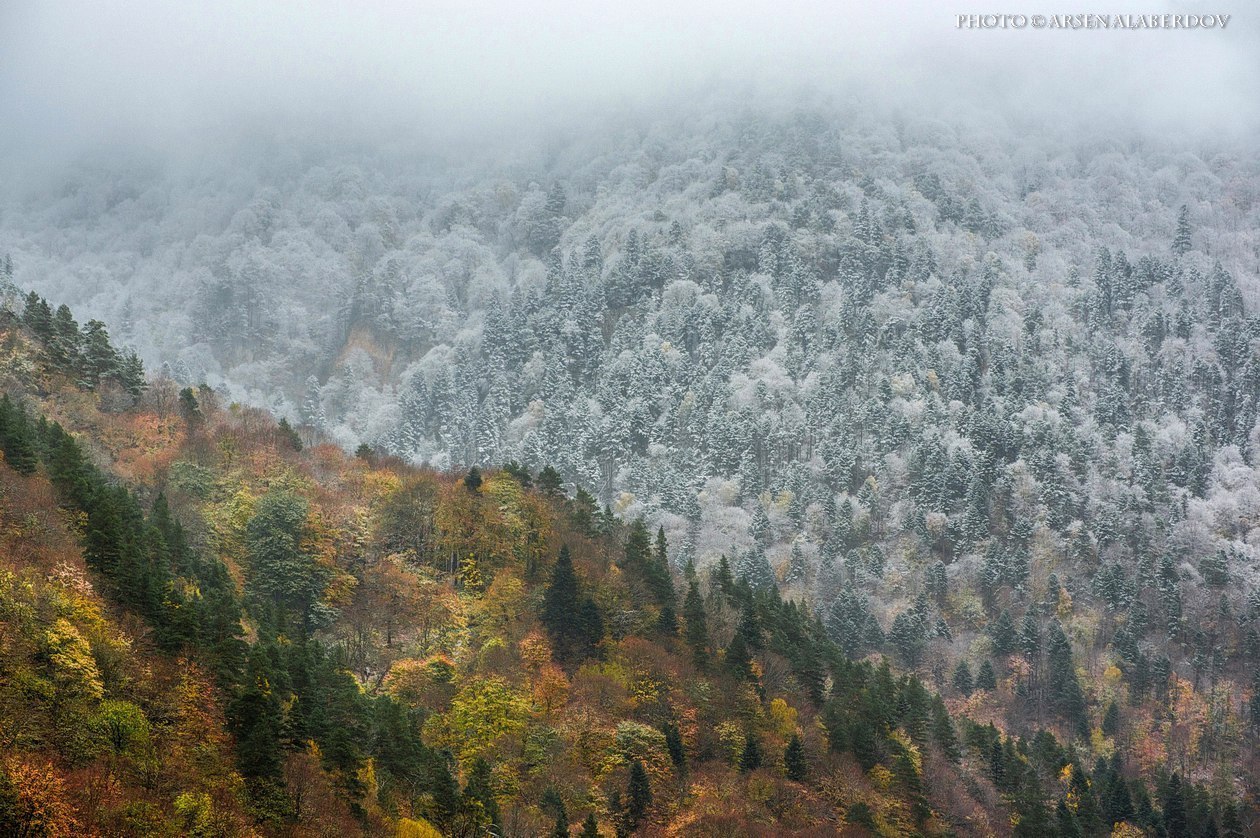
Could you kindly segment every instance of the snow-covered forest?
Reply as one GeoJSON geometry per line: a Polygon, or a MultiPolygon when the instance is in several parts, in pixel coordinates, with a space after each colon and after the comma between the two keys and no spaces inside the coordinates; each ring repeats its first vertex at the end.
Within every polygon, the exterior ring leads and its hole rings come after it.
{"type": "MultiPolygon", "coordinates": [[[[16,283],[109,323],[114,337],[181,385],[207,382],[236,400],[263,405],[340,443],[450,468],[517,462],[534,471],[546,465],[618,512],[658,520],[699,564],[726,553],[751,576],[830,602],[849,583],[895,599],[962,577],[1026,599],[1059,584],[1089,589],[1088,576],[1048,579],[1059,557],[1098,571],[1091,591],[1126,609],[1151,587],[1168,618],[1190,619],[1177,586],[1186,579],[1241,596],[1256,588],[1258,476],[1260,161],[1234,148],[1180,145],[1116,131],[1090,139],[977,113],[945,120],[887,114],[874,107],[811,102],[773,112],[714,99],[687,116],[617,121],[480,163],[316,143],[248,143],[187,165],[133,154],[126,164],[84,162],[52,183],[6,197],[0,243],[12,255],[16,283]]],[[[1196,583],[1193,603],[1218,608],[1196,583]]]]}

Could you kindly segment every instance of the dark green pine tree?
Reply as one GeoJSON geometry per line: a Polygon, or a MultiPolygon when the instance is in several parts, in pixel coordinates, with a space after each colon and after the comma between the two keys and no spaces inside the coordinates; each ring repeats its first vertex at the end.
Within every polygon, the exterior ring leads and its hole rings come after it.
{"type": "Polygon", "coordinates": [[[717,567],[712,572],[712,582],[715,583],[725,597],[729,600],[733,596],[734,590],[734,580],[729,561],[726,555],[722,553],[717,567]]]}
{"type": "Polygon", "coordinates": [[[994,652],[1000,655],[1008,654],[1015,650],[1017,638],[1014,624],[1009,611],[1003,610],[988,628],[988,633],[991,639],[994,652]]]}
{"type": "Polygon", "coordinates": [[[590,813],[584,821],[581,833],[579,838],[600,838],[598,822],[594,814],[590,813]]]}
{"type": "Polygon", "coordinates": [[[1084,838],[1084,834],[1081,829],[1076,817],[1069,808],[1064,798],[1059,798],[1056,810],[1056,827],[1061,838],[1084,838]]]}
{"type": "Polygon", "coordinates": [[[241,691],[227,709],[228,722],[236,738],[236,754],[242,775],[250,780],[278,780],[281,769],[281,709],[279,701],[272,688],[271,663],[261,644],[257,644],[251,651],[244,683],[241,691]]]}
{"type": "Polygon", "coordinates": [[[81,339],[83,356],[80,385],[88,389],[93,389],[102,381],[112,376],[116,376],[119,372],[120,358],[111,344],[105,325],[101,321],[93,319],[84,325],[81,339]]]}
{"type": "Polygon", "coordinates": [[[52,311],[47,301],[40,297],[34,292],[30,292],[25,300],[23,314],[23,324],[40,340],[46,343],[51,340],[53,332],[53,316],[52,311]]]}
{"type": "Polygon", "coordinates": [[[940,696],[936,695],[932,700],[931,709],[931,729],[932,737],[945,755],[950,761],[956,763],[961,759],[962,755],[954,725],[940,696]]]}
{"type": "Polygon", "coordinates": [[[543,794],[539,807],[545,812],[550,812],[556,819],[551,834],[551,838],[569,838],[570,830],[567,809],[560,795],[553,787],[549,787],[543,794]]]}
{"type": "Polygon", "coordinates": [[[652,801],[652,795],[649,777],[641,760],[635,760],[630,769],[625,808],[625,819],[630,832],[637,830],[646,817],[647,813],[652,801]]]}
{"type": "Polygon", "coordinates": [[[134,399],[138,400],[147,386],[143,364],[138,355],[133,351],[127,351],[120,356],[117,375],[119,382],[123,388],[134,399]]]}
{"type": "Polygon", "coordinates": [[[1073,762],[1070,772],[1069,789],[1076,801],[1076,809],[1074,815],[1074,820],[1079,829],[1093,834],[1101,830],[1103,826],[1103,821],[1094,789],[1083,771],[1077,763],[1073,762]]]}
{"type": "Polygon", "coordinates": [[[755,731],[748,731],[745,736],[745,744],[739,760],[739,768],[742,773],[748,773],[761,767],[762,761],[762,755],[759,741],[755,731]]]}
{"type": "Polygon", "coordinates": [[[798,782],[803,782],[807,777],[808,769],[804,747],[800,735],[794,732],[784,751],[784,759],[785,773],[788,779],[798,782]]]}
{"type": "Polygon", "coordinates": [[[277,432],[282,442],[295,452],[300,452],[303,448],[303,444],[301,438],[297,432],[285,418],[281,418],[277,426],[277,432]]]}
{"type": "Polygon", "coordinates": [[[651,558],[651,539],[645,524],[641,518],[632,522],[629,528],[622,558],[619,564],[622,568],[646,580],[648,577],[651,558]]]}
{"type": "Polygon", "coordinates": [[[500,812],[497,799],[494,794],[492,779],[492,769],[488,761],[479,756],[474,761],[469,771],[463,794],[465,804],[472,804],[480,811],[483,822],[495,834],[502,834],[500,823],[500,812]]]}
{"type": "Polygon", "coordinates": [[[179,391],[179,404],[181,415],[185,421],[191,426],[200,424],[204,417],[201,411],[199,402],[191,387],[186,387],[179,391]]]}
{"type": "Polygon", "coordinates": [[[925,630],[921,619],[909,611],[902,611],[894,620],[888,636],[894,648],[908,668],[913,669],[917,666],[926,643],[925,630]]]}
{"type": "Polygon", "coordinates": [[[77,369],[81,361],[81,349],[82,335],[69,307],[63,304],[58,307],[53,317],[52,332],[47,344],[48,353],[54,368],[63,373],[71,373],[77,369]]]}
{"type": "Polygon", "coordinates": [[[951,682],[954,689],[964,696],[968,696],[972,693],[974,686],[972,675],[966,660],[962,658],[954,669],[951,682]]]}
{"type": "Polygon", "coordinates": [[[669,566],[666,537],[662,526],[658,530],[654,551],[646,569],[647,581],[661,609],[658,626],[662,633],[671,636],[677,633],[678,628],[676,612],[676,595],[669,566]]]}
{"type": "Polygon", "coordinates": [[[996,678],[994,670],[990,661],[986,658],[982,663],[977,673],[975,684],[975,689],[990,691],[996,689],[996,678]]]}
{"type": "Polygon", "coordinates": [[[1088,736],[1085,699],[1076,675],[1070,644],[1059,623],[1055,621],[1051,625],[1049,634],[1047,675],[1050,699],[1053,706],[1061,716],[1075,725],[1078,735],[1084,737],[1088,736]]]}
{"type": "Polygon", "coordinates": [[[1164,828],[1169,836],[1179,836],[1188,835],[1188,821],[1185,800],[1181,778],[1175,771],[1169,779],[1162,799],[1164,828]]]}
{"type": "Polygon", "coordinates": [[[742,633],[736,632],[725,652],[724,663],[728,671],[737,678],[744,681],[749,681],[753,680],[752,660],[751,653],[742,633]]]}
{"type": "Polygon", "coordinates": [[[579,649],[583,655],[599,656],[599,645],[604,636],[604,624],[601,612],[598,605],[590,595],[583,595],[578,611],[579,641],[579,649]]]}
{"type": "Polygon", "coordinates": [[[753,680],[752,657],[753,651],[761,646],[761,629],[754,605],[750,600],[745,602],[732,639],[726,650],[725,663],[728,670],[737,678],[747,681],[753,680]]]}
{"type": "Polygon", "coordinates": [[[556,658],[563,662],[577,661],[593,653],[603,636],[603,621],[597,605],[592,598],[583,595],[581,584],[573,567],[569,550],[566,544],[561,550],[552,572],[552,577],[544,591],[541,619],[551,638],[556,658]]]}
{"type": "Polygon", "coordinates": [[[662,606],[656,623],[658,632],[667,637],[673,637],[677,635],[679,627],[677,615],[673,604],[667,603],[662,606]]]}
{"type": "Polygon", "coordinates": [[[684,745],[679,728],[673,721],[667,721],[663,726],[662,731],[664,735],[666,747],[673,765],[680,770],[685,768],[686,757],[684,745]]]}
{"type": "Polygon", "coordinates": [[[582,632],[580,622],[580,584],[572,563],[569,549],[566,544],[561,549],[549,582],[544,591],[541,619],[550,634],[556,655],[562,661],[572,660],[576,654],[582,632]]]}
{"type": "Polygon", "coordinates": [[[1244,835],[1242,822],[1237,804],[1231,802],[1225,805],[1222,810],[1221,819],[1221,833],[1224,838],[1240,838],[1244,835]]]}
{"type": "Polygon", "coordinates": [[[20,474],[29,475],[35,471],[38,461],[34,430],[24,408],[16,404],[6,394],[0,397],[0,449],[8,466],[20,474]]]}
{"type": "Polygon", "coordinates": [[[685,637],[692,650],[694,663],[697,669],[702,671],[707,668],[709,660],[709,642],[706,609],[696,581],[693,577],[689,582],[684,604],[685,637]]]}
{"type": "Polygon", "coordinates": [[[1110,737],[1114,737],[1119,732],[1120,726],[1119,708],[1114,700],[1109,703],[1104,715],[1101,728],[1103,734],[1110,737]]]}
{"type": "Polygon", "coordinates": [[[563,494],[563,481],[558,471],[550,465],[546,465],[539,473],[536,481],[539,488],[545,495],[552,497],[558,496],[563,494]]]}
{"type": "Polygon", "coordinates": [[[463,482],[466,489],[473,493],[478,492],[483,481],[480,469],[474,465],[470,469],[465,476],[463,482]]]}

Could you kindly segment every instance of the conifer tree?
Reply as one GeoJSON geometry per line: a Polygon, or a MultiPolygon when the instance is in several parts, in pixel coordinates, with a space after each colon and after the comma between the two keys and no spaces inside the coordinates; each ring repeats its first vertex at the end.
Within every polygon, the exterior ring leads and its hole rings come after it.
{"type": "Polygon", "coordinates": [[[1070,644],[1060,625],[1056,621],[1051,624],[1048,651],[1048,670],[1047,675],[1051,701],[1056,710],[1065,718],[1075,724],[1079,734],[1083,736],[1088,734],[1087,725],[1085,699],[1076,675],[1070,644]]]}
{"type": "Polygon", "coordinates": [[[1189,210],[1187,205],[1182,205],[1178,212],[1175,235],[1171,247],[1173,253],[1178,256],[1183,256],[1192,248],[1191,235],[1191,227],[1189,221],[1189,210]]]}
{"type": "Polygon", "coordinates": [[[1168,781],[1163,798],[1163,821],[1165,830],[1169,836],[1182,835],[1188,835],[1188,821],[1186,803],[1181,780],[1179,773],[1174,772],[1168,781]]]}
{"type": "Polygon", "coordinates": [[[677,725],[673,721],[669,721],[664,724],[662,732],[665,738],[666,747],[674,767],[681,770],[685,767],[686,755],[681,733],[677,725]]]}
{"type": "Polygon", "coordinates": [[[33,473],[37,466],[38,459],[32,427],[24,409],[15,403],[6,394],[0,397],[0,449],[8,466],[21,474],[28,475],[33,473]]]}
{"type": "Polygon", "coordinates": [[[933,699],[931,707],[932,719],[931,724],[932,736],[947,758],[953,762],[958,762],[962,755],[953,723],[940,696],[936,695],[933,699]]]}
{"type": "Polygon", "coordinates": [[[793,733],[785,749],[784,756],[785,773],[788,779],[802,783],[807,777],[808,769],[804,747],[799,734],[793,733]]]}
{"type": "Polygon", "coordinates": [[[625,812],[627,824],[632,832],[640,826],[645,818],[652,801],[652,795],[649,777],[641,760],[635,760],[631,766],[627,791],[626,808],[625,812]]]}
{"type": "Polygon", "coordinates": [[[693,577],[689,582],[687,594],[684,603],[684,615],[686,640],[692,650],[695,666],[702,671],[707,667],[709,658],[709,642],[706,610],[696,581],[693,577]]]}
{"type": "Polygon", "coordinates": [[[603,634],[603,623],[597,606],[591,598],[583,595],[581,584],[573,567],[569,549],[566,544],[561,550],[544,593],[541,621],[550,634],[557,659],[565,662],[577,660],[593,652],[603,634]]]}
{"type": "Polygon", "coordinates": [[[739,768],[742,773],[748,773],[761,767],[762,757],[759,740],[755,732],[749,730],[745,736],[745,744],[740,757],[739,768]]]}
{"type": "Polygon", "coordinates": [[[545,495],[553,497],[558,496],[562,494],[563,481],[558,471],[552,465],[546,465],[539,473],[536,481],[539,488],[545,495]]]}
{"type": "Polygon", "coordinates": [[[659,604],[664,608],[668,607],[672,614],[676,595],[674,589],[668,561],[667,543],[663,526],[658,529],[655,543],[655,547],[650,561],[647,566],[647,579],[659,604]]]}
{"type": "Polygon", "coordinates": [[[964,696],[970,696],[974,686],[971,672],[966,660],[964,659],[959,661],[953,672],[952,679],[952,687],[964,696]]]}
{"type": "Polygon", "coordinates": [[[975,688],[979,690],[985,690],[990,691],[996,689],[997,684],[994,670],[990,661],[986,658],[982,663],[975,680],[975,688]]]}
{"type": "Polygon", "coordinates": [[[296,431],[285,418],[281,418],[277,426],[277,431],[282,441],[291,449],[296,452],[301,452],[303,445],[301,438],[296,431]]]}

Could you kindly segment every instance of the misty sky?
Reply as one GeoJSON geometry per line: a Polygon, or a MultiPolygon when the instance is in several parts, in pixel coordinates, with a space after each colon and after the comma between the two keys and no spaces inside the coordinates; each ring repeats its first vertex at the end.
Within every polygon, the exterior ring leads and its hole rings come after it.
{"type": "Polygon", "coordinates": [[[799,87],[859,93],[902,106],[1024,108],[1060,119],[1095,121],[1105,113],[1165,130],[1248,131],[1260,124],[1260,31],[1251,1],[1221,0],[1222,5],[1151,0],[1007,0],[986,6],[971,0],[899,0],[855,10],[839,0],[625,0],[611,4],[586,0],[458,0],[348,3],[245,0],[6,0],[0,4],[0,105],[5,115],[4,147],[8,153],[134,139],[153,144],[212,140],[226,129],[261,118],[322,121],[371,132],[381,125],[415,124],[443,132],[508,127],[614,105],[650,106],[660,96],[685,101],[688,93],[724,82],[754,83],[764,94],[799,87]],[[991,12],[1231,13],[1227,31],[1166,32],[958,31],[955,14],[991,12]]]}

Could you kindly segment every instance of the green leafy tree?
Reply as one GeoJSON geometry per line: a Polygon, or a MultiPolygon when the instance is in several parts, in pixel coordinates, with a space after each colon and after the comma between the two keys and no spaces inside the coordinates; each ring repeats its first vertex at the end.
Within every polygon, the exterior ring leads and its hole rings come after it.
{"type": "Polygon", "coordinates": [[[313,608],[322,596],[328,577],[328,571],[307,554],[304,544],[307,534],[308,504],[303,498],[286,489],[272,489],[260,499],[253,516],[246,525],[246,540],[251,564],[248,589],[258,602],[274,607],[278,626],[282,628],[290,617],[296,617],[302,630],[312,629],[313,608]]]}

